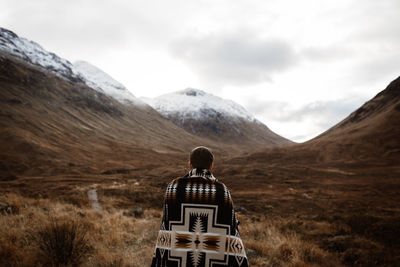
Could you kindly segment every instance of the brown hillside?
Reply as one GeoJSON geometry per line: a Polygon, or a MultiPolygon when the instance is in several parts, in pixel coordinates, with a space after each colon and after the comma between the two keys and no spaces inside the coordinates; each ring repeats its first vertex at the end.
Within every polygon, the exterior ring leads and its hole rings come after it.
{"type": "Polygon", "coordinates": [[[389,164],[389,165],[399,163],[400,153],[400,77],[389,84],[386,89],[382,91],[373,98],[351,114],[341,122],[316,138],[305,143],[304,146],[308,146],[313,149],[320,149],[320,160],[327,161],[339,161],[343,160],[350,161],[365,161],[389,164]]]}
{"type": "Polygon", "coordinates": [[[307,142],[286,147],[266,150],[263,152],[251,154],[247,159],[257,162],[284,162],[288,164],[304,164],[308,165],[321,164],[336,165],[341,167],[353,165],[361,167],[365,164],[370,164],[378,166],[398,166],[400,161],[400,78],[398,78],[390,83],[388,87],[336,125],[319,136],[307,142]]]}
{"type": "Polygon", "coordinates": [[[172,122],[181,127],[191,134],[204,138],[216,140],[218,143],[233,146],[240,146],[243,151],[251,151],[258,150],[263,147],[274,147],[285,146],[294,143],[273,132],[265,125],[259,122],[251,121],[239,118],[230,118],[220,114],[218,114],[212,118],[200,119],[186,119],[182,121],[182,118],[172,116],[168,117],[172,122]]]}
{"type": "Polygon", "coordinates": [[[167,120],[150,107],[140,107],[124,105],[109,97],[92,89],[78,81],[68,81],[38,67],[6,54],[0,54],[0,118],[1,131],[0,136],[1,172],[10,173],[42,174],[72,172],[76,169],[83,169],[87,172],[99,172],[112,168],[133,168],[145,161],[150,162],[163,159],[166,152],[181,155],[193,147],[201,144],[210,146],[217,151],[224,150],[211,141],[191,135],[167,120]]]}

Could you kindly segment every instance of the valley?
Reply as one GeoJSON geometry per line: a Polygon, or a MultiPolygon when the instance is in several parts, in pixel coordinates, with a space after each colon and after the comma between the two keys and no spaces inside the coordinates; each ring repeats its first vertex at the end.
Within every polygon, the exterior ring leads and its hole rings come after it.
{"type": "MultiPolygon", "coordinates": [[[[163,197],[167,185],[171,180],[188,172],[188,152],[196,146],[203,145],[212,149],[215,156],[214,175],[229,188],[241,223],[239,227],[251,266],[395,266],[400,264],[400,205],[400,77],[394,80],[376,96],[335,126],[313,139],[304,143],[294,143],[270,131],[266,125],[243,119],[232,118],[212,107],[206,107],[206,117],[185,117],[186,123],[180,124],[179,113],[168,116],[159,111],[156,105],[148,105],[128,92],[126,88],[95,67],[84,64],[80,72],[69,62],[40,49],[33,42],[28,46],[41,53],[26,52],[27,41],[4,29],[0,29],[0,262],[6,266],[47,266],[51,265],[108,266],[149,266],[162,214],[163,197]],[[60,226],[77,230],[77,235],[82,237],[82,252],[70,263],[57,262],[43,250],[44,236],[60,226]],[[93,208],[94,191],[100,208],[93,208]]],[[[187,89],[179,94],[186,99],[196,102],[196,97],[203,91],[187,89]]],[[[228,101],[217,98],[217,107],[228,101]]]]}

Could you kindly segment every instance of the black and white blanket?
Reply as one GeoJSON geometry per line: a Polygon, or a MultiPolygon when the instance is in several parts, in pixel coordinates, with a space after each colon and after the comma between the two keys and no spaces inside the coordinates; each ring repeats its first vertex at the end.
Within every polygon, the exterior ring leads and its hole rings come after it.
{"type": "Polygon", "coordinates": [[[217,267],[221,266],[246,267],[248,263],[243,244],[238,231],[238,222],[236,218],[230,193],[226,186],[215,178],[209,170],[203,169],[193,169],[184,177],[175,179],[168,185],[165,196],[163,216],[151,267],[187,267],[217,267]]]}

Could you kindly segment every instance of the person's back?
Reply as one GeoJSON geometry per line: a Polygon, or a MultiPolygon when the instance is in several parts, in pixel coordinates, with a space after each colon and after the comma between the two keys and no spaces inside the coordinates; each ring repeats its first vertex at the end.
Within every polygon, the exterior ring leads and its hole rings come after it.
{"type": "Polygon", "coordinates": [[[164,212],[153,258],[152,266],[192,266],[196,267],[205,266],[248,266],[245,250],[238,229],[238,222],[235,215],[232,201],[229,191],[226,186],[218,181],[211,173],[213,157],[208,148],[198,147],[191,152],[190,161],[191,171],[183,177],[173,180],[167,187],[164,204],[164,212]]]}

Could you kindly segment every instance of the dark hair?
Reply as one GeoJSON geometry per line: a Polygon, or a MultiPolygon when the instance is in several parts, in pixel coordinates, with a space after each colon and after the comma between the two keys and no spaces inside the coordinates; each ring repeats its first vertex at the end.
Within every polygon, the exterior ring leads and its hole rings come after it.
{"type": "Polygon", "coordinates": [[[213,163],[214,157],[211,151],[207,148],[203,146],[201,146],[194,148],[190,153],[190,164],[191,162],[193,168],[205,169],[209,169],[211,164],[213,163]]]}

